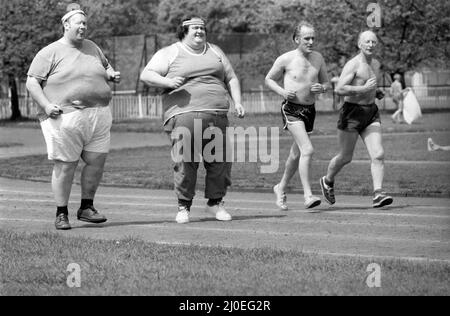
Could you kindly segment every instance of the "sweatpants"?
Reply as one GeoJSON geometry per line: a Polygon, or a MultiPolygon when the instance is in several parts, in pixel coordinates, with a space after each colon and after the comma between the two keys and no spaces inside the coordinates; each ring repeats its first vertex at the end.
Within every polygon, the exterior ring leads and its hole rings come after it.
{"type": "Polygon", "coordinates": [[[231,171],[232,163],[227,161],[226,149],[227,139],[226,129],[229,125],[227,112],[189,112],[191,113],[180,114],[170,119],[165,126],[165,130],[171,139],[172,145],[172,158],[174,162],[174,188],[178,199],[190,201],[194,199],[197,179],[197,173],[200,162],[202,161],[206,170],[205,187],[205,198],[210,199],[218,199],[222,198],[226,195],[227,189],[231,184],[231,171]],[[221,141],[215,138],[220,137],[221,141]]]}

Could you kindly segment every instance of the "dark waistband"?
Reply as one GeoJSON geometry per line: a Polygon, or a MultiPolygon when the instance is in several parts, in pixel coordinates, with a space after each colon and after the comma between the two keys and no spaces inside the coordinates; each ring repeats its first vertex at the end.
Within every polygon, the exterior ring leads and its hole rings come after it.
{"type": "Polygon", "coordinates": [[[344,104],[342,105],[346,106],[344,105],[357,106],[368,107],[377,106],[376,103],[368,104],[359,104],[348,102],[344,102],[344,104]]]}
{"type": "Polygon", "coordinates": [[[315,105],[315,103],[309,105],[296,103],[288,101],[289,100],[284,100],[283,104],[287,105],[291,105],[301,107],[314,107],[315,105]]]}

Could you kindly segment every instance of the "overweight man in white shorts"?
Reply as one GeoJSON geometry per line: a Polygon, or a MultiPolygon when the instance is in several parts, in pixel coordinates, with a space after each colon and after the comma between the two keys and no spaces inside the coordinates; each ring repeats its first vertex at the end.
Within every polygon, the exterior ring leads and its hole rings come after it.
{"type": "Polygon", "coordinates": [[[114,71],[98,46],[85,38],[87,29],[86,14],[77,6],[69,8],[62,20],[65,34],[62,38],[40,50],[33,60],[28,72],[27,87],[32,97],[38,105],[38,115],[47,147],[48,159],[53,161],[52,187],[57,207],[55,225],[56,229],[61,230],[71,229],[68,217],[68,203],[74,176],[80,157],[85,163],[81,176],[81,204],[77,214],[78,220],[93,223],[103,223],[107,219],[95,209],[93,203],[95,194],[103,174],[104,166],[110,143],[110,131],[112,120],[109,104],[112,94],[108,81],[120,82],[120,73],[114,71]]]}

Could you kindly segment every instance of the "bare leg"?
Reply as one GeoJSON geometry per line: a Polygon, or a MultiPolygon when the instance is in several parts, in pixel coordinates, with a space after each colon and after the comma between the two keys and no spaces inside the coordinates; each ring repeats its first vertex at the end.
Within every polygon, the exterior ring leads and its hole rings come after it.
{"type": "Polygon", "coordinates": [[[55,161],[54,164],[52,176],[52,190],[54,194],[55,200],[57,206],[67,206],[69,201],[73,179],[78,162],[69,162],[55,161]]]}
{"type": "Polygon", "coordinates": [[[294,142],[291,147],[290,153],[287,160],[285,164],[285,168],[284,173],[279,185],[279,189],[283,192],[285,192],[288,184],[297,171],[299,167],[300,151],[297,144],[294,142]]]}
{"type": "Polygon", "coordinates": [[[352,160],[354,150],[359,134],[356,132],[350,132],[338,130],[338,140],[340,151],[337,156],[334,157],[330,162],[327,173],[326,178],[327,181],[333,183],[337,174],[338,174],[345,165],[349,164],[352,160]]]}
{"type": "Polygon", "coordinates": [[[312,195],[309,176],[310,171],[310,167],[313,154],[313,147],[305,128],[304,122],[300,122],[295,124],[289,124],[288,127],[289,131],[291,132],[298,147],[300,151],[299,167],[298,168],[304,192],[305,200],[309,199],[312,195]]]}
{"type": "Polygon", "coordinates": [[[381,190],[383,181],[384,173],[384,150],[382,144],[382,138],[381,127],[380,123],[374,123],[366,128],[361,135],[362,138],[367,148],[369,155],[371,159],[371,172],[372,174],[374,191],[381,190]]]}
{"type": "Polygon", "coordinates": [[[106,153],[96,153],[84,151],[83,150],[82,157],[83,160],[86,164],[83,169],[81,179],[82,199],[94,199],[96,192],[102,177],[105,163],[107,155],[106,153]]]}
{"type": "Polygon", "coordinates": [[[436,145],[430,137],[428,140],[428,151],[450,151],[450,146],[441,146],[437,144],[436,145]]]}
{"type": "Polygon", "coordinates": [[[392,120],[397,123],[401,123],[403,121],[402,117],[403,109],[403,101],[401,100],[397,102],[396,101],[397,107],[398,107],[396,112],[392,115],[392,120]]]}
{"type": "Polygon", "coordinates": [[[396,123],[402,122],[400,121],[402,120],[398,117],[401,115],[402,112],[399,108],[392,116],[392,120],[396,123]]]}

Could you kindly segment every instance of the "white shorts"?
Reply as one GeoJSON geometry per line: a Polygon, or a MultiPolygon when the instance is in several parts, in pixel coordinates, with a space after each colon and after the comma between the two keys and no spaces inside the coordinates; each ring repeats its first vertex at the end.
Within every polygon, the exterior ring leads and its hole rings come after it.
{"type": "Polygon", "coordinates": [[[112,125],[112,115],[109,106],[104,107],[95,107],[78,110],[65,114],[62,114],[56,119],[49,118],[41,122],[42,131],[46,142],[48,155],[48,160],[57,160],[65,162],[75,162],[79,160],[83,151],[98,153],[108,153],[110,146],[110,129],[112,125]]]}

